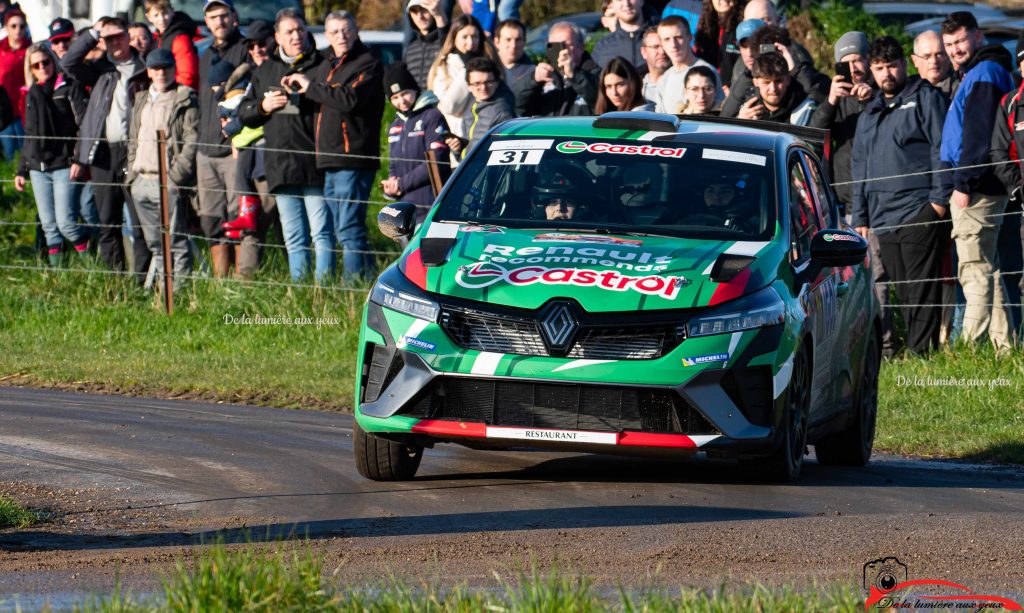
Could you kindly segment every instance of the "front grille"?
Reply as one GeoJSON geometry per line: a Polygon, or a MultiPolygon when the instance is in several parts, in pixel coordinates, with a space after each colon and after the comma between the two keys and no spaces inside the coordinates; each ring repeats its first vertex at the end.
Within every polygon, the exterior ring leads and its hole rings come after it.
{"type": "Polygon", "coordinates": [[[683,326],[676,323],[657,322],[623,325],[619,315],[582,315],[575,337],[562,353],[553,352],[545,343],[538,320],[530,315],[490,312],[446,306],[442,309],[441,326],[456,344],[466,349],[489,352],[531,356],[554,356],[581,359],[633,360],[660,358],[675,348],[684,338],[683,326]],[[604,323],[612,318],[619,320],[615,323],[604,323]]]}
{"type": "Polygon", "coordinates": [[[671,390],[606,386],[441,377],[431,383],[416,402],[403,409],[400,414],[421,418],[464,421],[499,426],[569,429],[615,432],[626,430],[665,433],[708,434],[717,432],[709,422],[680,396],[671,390]]]}
{"type": "Polygon", "coordinates": [[[548,354],[535,321],[526,319],[492,315],[476,311],[458,311],[446,309],[442,313],[442,326],[456,344],[467,349],[500,353],[537,356],[543,356],[548,354]]]}
{"type": "Polygon", "coordinates": [[[621,329],[586,329],[582,331],[579,338],[567,356],[571,358],[600,359],[651,359],[661,357],[665,346],[675,339],[672,330],[653,330],[621,329]]]}

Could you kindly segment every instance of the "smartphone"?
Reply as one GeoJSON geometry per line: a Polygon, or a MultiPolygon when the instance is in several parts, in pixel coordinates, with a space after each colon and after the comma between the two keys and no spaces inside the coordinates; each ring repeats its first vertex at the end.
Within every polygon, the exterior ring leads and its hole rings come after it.
{"type": "Polygon", "coordinates": [[[777,53],[777,50],[774,44],[768,43],[760,44],[758,54],[777,53]]]}
{"type": "Polygon", "coordinates": [[[558,42],[548,42],[546,48],[546,59],[549,64],[554,67],[557,67],[558,63],[558,58],[562,50],[565,50],[565,44],[558,42]]]}
{"type": "Polygon", "coordinates": [[[851,70],[849,62],[835,62],[835,73],[837,76],[841,76],[848,82],[852,83],[852,77],[851,70]]]}
{"type": "Polygon", "coordinates": [[[270,86],[265,93],[265,96],[269,96],[272,92],[279,92],[288,96],[288,102],[285,107],[278,110],[277,113],[290,115],[291,114],[299,114],[299,96],[290,92],[286,89],[280,86],[270,86]]]}

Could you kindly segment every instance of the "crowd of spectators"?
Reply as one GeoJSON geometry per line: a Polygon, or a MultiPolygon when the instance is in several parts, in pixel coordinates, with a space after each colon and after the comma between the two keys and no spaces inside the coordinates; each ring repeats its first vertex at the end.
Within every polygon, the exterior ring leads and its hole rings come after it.
{"type": "MultiPolygon", "coordinates": [[[[279,224],[292,279],[324,282],[340,268],[345,279],[373,276],[375,266],[366,229],[367,202],[382,160],[390,160],[380,187],[386,197],[416,202],[421,220],[434,198],[424,154],[434,152],[444,178],[489,129],[511,117],[585,115],[616,111],[643,111],[727,117],[830,129],[830,169],[841,211],[871,246],[878,299],[888,303],[890,282],[904,311],[907,349],[923,354],[956,334],[973,343],[988,338],[1001,351],[1016,343],[996,242],[1010,196],[1019,201],[1024,185],[1016,159],[1024,141],[1024,108],[1014,71],[1024,65],[1024,34],[1014,59],[1002,46],[988,45],[970,12],[956,12],[915,39],[910,59],[897,40],[850,31],[835,41],[833,66],[816,67],[807,50],[795,42],[771,0],[607,0],[601,20],[609,30],[588,53],[584,32],[566,20],[549,27],[545,56],[535,61],[525,53],[526,29],[518,19],[519,0],[460,0],[461,15],[453,16],[453,0],[408,0],[402,21],[406,33],[402,61],[387,66],[361,41],[356,18],[343,10],[325,16],[326,49],[317,49],[302,12],[284,8],[272,23],[252,22],[243,35],[232,0],[206,0],[202,16],[212,41],[200,55],[195,46],[197,23],[166,0],[144,0],[146,24],[109,16],[78,32],[63,18],[50,23],[48,41],[32,45],[24,15],[15,4],[2,13],[6,38],[0,41],[0,140],[9,159],[26,138],[14,186],[33,188],[48,257],[55,264],[65,243],[84,254],[93,243],[106,266],[122,272],[130,265],[139,283],[149,287],[161,273],[157,129],[166,131],[174,275],[179,282],[193,270],[193,233],[206,240],[213,275],[253,277],[270,227],[279,224]],[[388,152],[381,152],[379,135],[387,101],[397,114],[387,131],[388,152]],[[127,217],[132,255],[127,258],[121,228],[127,217]]],[[[890,354],[900,345],[887,318],[883,348],[890,354]]]]}

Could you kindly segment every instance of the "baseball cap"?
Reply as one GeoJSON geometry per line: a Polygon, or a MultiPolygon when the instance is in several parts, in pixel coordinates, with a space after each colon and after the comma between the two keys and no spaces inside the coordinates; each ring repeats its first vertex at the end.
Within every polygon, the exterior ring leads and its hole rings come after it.
{"type": "Polygon", "coordinates": [[[150,51],[146,57],[145,63],[147,68],[159,68],[175,65],[175,60],[173,54],[170,50],[162,48],[157,48],[150,51]]]}
{"type": "Polygon", "coordinates": [[[49,41],[53,41],[72,37],[75,32],[74,24],[70,20],[63,18],[56,18],[49,24],[49,41]]]}
{"type": "Polygon", "coordinates": [[[204,13],[213,8],[220,6],[226,7],[230,10],[234,11],[233,3],[232,0],[206,0],[203,9],[204,13]]]}
{"type": "Polygon", "coordinates": [[[737,26],[736,37],[737,42],[741,42],[755,33],[760,28],[767,24],[762,19],[749,19],[744,21],[743,21],[737,26]]]}
{"type": "Polygon", "coordinates": [[[835,44],[834,49],[834,60],[838,62],[842,61],[842,57],[851,54],[859,54],[866,57],[869,51],[869,45],[867,37],[863,32],[855,31],[851,31],[842,35],[835,44]]]}
{"type": "Polygon", "coordinates": [[[273,37],[274,33],[273,25],[263,20],[254,20],[246,27],[245,34],[245,41],[251,43],[257,42],[262,43],[273,37]]]}

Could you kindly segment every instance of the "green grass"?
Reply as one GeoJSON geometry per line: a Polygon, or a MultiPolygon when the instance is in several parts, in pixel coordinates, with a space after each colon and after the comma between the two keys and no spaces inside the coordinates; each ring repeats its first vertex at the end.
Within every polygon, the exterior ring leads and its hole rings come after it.
{"type": "Polygon", "coordinates": [[[439,581],[411,584],[396,578],[364,586],[339,586],[325,570],[319,558],[306,546],[287,546],[277,549],[213,545],[202,552],[192,564],[178,563],[175,571],[163,581],[163,593],[141,601],[119,588],[107,597],[97,597],[75,610],[85,613],[231,611],[268,612],[303,611],[360,613],[395,611],[425,613],[492,611],[496,612],[557,613],[691,611],[697,613],[755,612],[760,613],[789,613],[793,611],[852,612],[863,609],[863,596],[852,586],[837,586],[770,589],[760,585],[742,585],[711,590],[649,588],[600,591],[588,580],[560,570],[519,572],[509,581],[494,572],[495,584],[491,589],[471,589],[465,585],[443,586],[439,581]]]}
{"type": "Polygon", "coordinates": [[[16,528],[23,528],[28,527],[38,522],[41,518],[40,514],[29,510],[7,496],[0,495],[0,529],[13,527],[16,528]]]}

